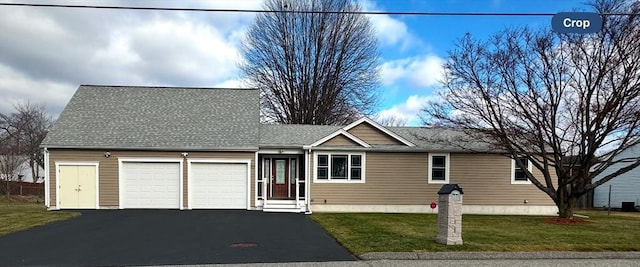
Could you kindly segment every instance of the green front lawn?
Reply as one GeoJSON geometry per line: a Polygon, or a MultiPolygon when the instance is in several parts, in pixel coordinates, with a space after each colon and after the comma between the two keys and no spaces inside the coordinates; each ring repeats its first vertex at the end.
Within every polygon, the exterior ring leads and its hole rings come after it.
{"type": "Polygon", "coordinates": [[[586,223],[566,225],[547,222],[550,217],[536,216],[509,216],[463,215],[463,245],[453,246],[442,245],[435,242],[437,235],[437,215],[429,214],[381,214],[315,213],[310,217],[322,226],[339,242],[354,254],[359,255],[369,252],[404,252],[427,251],[640,251],[640,217],[616,215],[609,216],[602,212],[581,212],[590,216],[586,223]]]}
{"type": "Polygon", "coordinates": [[[32,198],[27,198],[13,197],[9,201],[6,196],[0,194],[0,236],[15,232],[58,221],[72,218],[81,215],[77,212],[47,211],[42,201],[37,202],[32,198]]]}

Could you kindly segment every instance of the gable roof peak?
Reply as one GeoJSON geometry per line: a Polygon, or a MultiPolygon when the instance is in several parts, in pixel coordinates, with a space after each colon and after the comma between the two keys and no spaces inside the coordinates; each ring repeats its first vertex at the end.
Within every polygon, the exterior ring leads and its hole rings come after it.
{"type": "Polygon", "coordinates": [[[310,147],[313,147],[318,146],[328,141],[337,136],[343,136],[360,145],[363,147],[369,148],[372,146],[367,143],[359,138],[347,132],[346,130],[342,129],[338,129],[338,130],[311,144],[310,147]]]}
{"type": "Polygon", "coordinates": [[[353,128],[364,123],[366,123],[372,126],[378,130],[400,142],[408,146],[413,147],[416,145],[404,138],[390,130],[386,127],[381,125],[373,120],[365,116],[348,125],[342,128],[344,131],[348,131],[353,128]]]}

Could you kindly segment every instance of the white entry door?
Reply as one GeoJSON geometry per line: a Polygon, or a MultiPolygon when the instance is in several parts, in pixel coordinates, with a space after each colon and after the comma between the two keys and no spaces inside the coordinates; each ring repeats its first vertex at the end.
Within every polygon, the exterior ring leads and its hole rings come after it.
{"type": "Polygon", "coordinates": [[[124,201],[122,204],[123,208],[160,209],[179,209],[181,205],[180,200],[180,163],[174,162],[122,162],[122,176],[121,181],[124,185],[121,185],[122,194],[124,201]]]}
{"type": "Polygon", "coordinates": [[[247,198],[248,186],[247,179],[249,171],[249,163],[211,163],[195,162],[190,165],[190,183],[188,191],[191,198],[191,208],[196,209],[247,209],[247,198]]]}

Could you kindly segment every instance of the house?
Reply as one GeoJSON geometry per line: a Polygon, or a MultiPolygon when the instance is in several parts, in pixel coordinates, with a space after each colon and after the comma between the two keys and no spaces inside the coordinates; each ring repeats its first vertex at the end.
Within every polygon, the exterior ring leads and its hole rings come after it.
{"type": "MultiPolygon", "coordinates": [[[[621,175],[614,178],[594,189],[593,206],[596,207],[609,207],[609,190],[611,187],[611,208],[622,208],[622,202],[628,202],[632,208],[635,207],[639,210],[640,202],[640,167],[637,167],[621,175]]],[[[621,152],[614,160],[627,159],[630,163],[634,159],[640,158],[640,145],[636,145],[621,152]]],[[[616,171],[620,168],[628,165],[629,163],[621,162],[611,165],[602,173],[593,179],[597,181],[603,177],[616,171]]]]}
{"type": "Polygon", "coordinates": [[[0,180],[9,180],[18,182],[35,183],[40,183],[44,182],[44,170],[40,165],[34,164],[36,167],[36,179],[33,178],[33,175],[29,160],[25,157],[20,156],[12,159],[4,155],[0,155],[0,180]],[[4,169],[11,169],[12,174],[3,173],[4,169]],[[12,164],[16,164],[15,170],[12,166],[12,164]],[[6,162],[12,160],[16,163],[10,162],[6,162]]]}
{"type": "Polygon", "coordinates": [[[366,117],[344,126],[284,125],[266,125],[259,122],[259,91],[251,89],[224,89],[106,86],[84,86],[79,87],[42,144],[46,158],[46,204],[49,209],[236,209],[291,212],[411,212],[437,213],[429,206],[438,199],[437,191],[445,184],[456,183],[464,188],[464,212],[482,214],[556,214],[557,209],[551,199],[530,183],[510,158],[491,151],[484,142],[474,141],[465,144],[478,153],[454,144],[464,138],[461,132],[443,129],[412,127],[384,127],[366,117]],[[450,139],[449,145],[433,140],[450,139]]]}

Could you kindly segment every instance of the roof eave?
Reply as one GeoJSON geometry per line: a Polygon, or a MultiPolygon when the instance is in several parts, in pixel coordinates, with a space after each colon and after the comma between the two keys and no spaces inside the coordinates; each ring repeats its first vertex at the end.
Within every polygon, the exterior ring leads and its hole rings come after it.
{"type": "Polygon", "coordinates": [[[70,149],[93,150],[112,150],[135,151],[194,151],[192,152],[200,151],[204,152],[225,151],[254,152],[258,151],[259,147],[228,147],[206,148],[179,147],[128,147],[106,146],[76,146],[54,145],[42,145],[41,147],[49,149],[70,149]]]}

